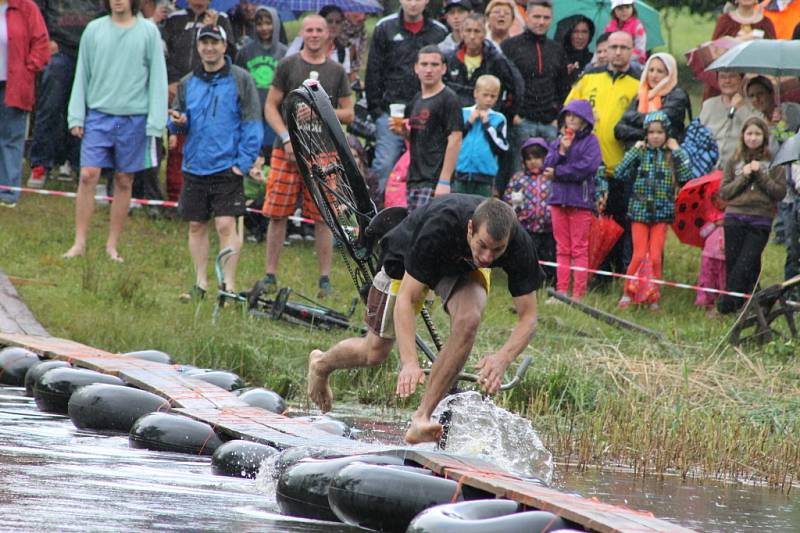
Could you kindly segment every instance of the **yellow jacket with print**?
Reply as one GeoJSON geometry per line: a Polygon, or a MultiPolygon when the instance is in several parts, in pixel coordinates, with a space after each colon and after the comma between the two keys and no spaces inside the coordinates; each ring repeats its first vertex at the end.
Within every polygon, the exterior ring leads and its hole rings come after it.
{"type": "Polygon", "coordinates": [[[565,100],[565,104],[576,99],[584,99],[589,101],[593,109],[596,121],[593,131],[599,141],[607,177],[613,174],[614,168],[620,163],[625,153],[624,144],[615,138],[614,129],[631,102],[638,94],[641,66],[632,63],[627,70],[621,73],[612,72],[605,66],[592,68],[586,71],[575,84],[565,100]]]}

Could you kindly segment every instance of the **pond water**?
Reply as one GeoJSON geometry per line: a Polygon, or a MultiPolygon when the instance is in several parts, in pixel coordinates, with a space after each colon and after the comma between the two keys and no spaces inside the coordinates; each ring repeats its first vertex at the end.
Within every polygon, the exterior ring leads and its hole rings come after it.
{"type": "MultiPolygon", "coordinates": [[[[128,448],[127,436],[77,430],[66,417],[41,413],[21,388],[0,387],[0,532],[54,531],[107,532],[156,531],[179,532],[194,531],[356,532],[364,530],[337,524],[281,516],[274,498],[274,485],[266,479],[250,480],[212,475],[209,458],[128,448]]],[[[800,507],[792,498],[758,487],[712,483],[682,483],[676,479],[640,481],[625,473],[561,472],[557,466],[554,487],[645,511],[701,531],[800,531],[800,507]]],[[[371,412],[359,407],[337,406],[337,416],[358,428],[358,438],[399,445],[406,415],[394,412],[371,412]]]]}

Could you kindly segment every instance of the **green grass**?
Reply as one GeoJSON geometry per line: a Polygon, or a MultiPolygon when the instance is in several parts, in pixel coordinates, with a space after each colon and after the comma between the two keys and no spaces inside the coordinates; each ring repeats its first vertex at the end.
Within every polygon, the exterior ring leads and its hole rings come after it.
{"type": "MultiPolygon", "coordinates": [[[[797,476],[800,402],[800,366],[796,360],[797,342],[776,341],[762,348],[733,349],[724,341],[733,319],[708,320],[693,304],[693,291],[665,288],[660,313],[626,309],[621,316],[662,333],[668,340],[662,344],[633,331],[616,329],[564,306],[541,305],[538,333],[526,353],[534,355],[534,362],[521,386],[498,396],[498,403],[528,416],[559,460],[582,467],[593,465],[629,465],[643,475],[675,472],[685,476],[715,476],[757,479],[783,487],[797,476]]],[[[0,210],[0,267],[6,274],[30,280],[17,288],[30,308],[50,333],[111,351],[158,349],[171,353],[179,362],[238,371],[250,384],[264,385],[299,403],[304,403],[306,356],[311,349],[328,346],[347,335],[342,331],[324,332],[247,316],[239,306],[226,307],[216,324],[212,319],[213,297],[199,305],[179,304],[177,296],[193,283],[184,222],[151,219],[136,211],[123,236],[120,251],[127,261],[120,265],[106,259],[102,249],[107,230],[108,210],[102,207],[95,215],[87,258],[61,260],[73,239],[73,201],[26,194],[15,210],[0,210]]],[[[397,361],[394,356],[386,365],[375,369],[339,372],[332,383],[337,400],[400,408],[413,408],[419,397],[399,401],[394,395],[397,361]]],[[[515,321],[502,272],[495,273],[491,297],[470,363],[502,345],[515,321]]],[[[317,269],[312,246],[306,243],[284,248],[278,282],[308,296],[316,293],[317,269]]],[[[700,260],[698,249],[681,245],[671,235],[666,247],[665,279],[695,283],[700,260]]],[[[245,244],[239,269],[240,288],[247,288],[263,274],[264,245],[245,244]]],[[[332,277],[336,293],[329,304],[346,310],[356,293],[338,256],[332,277]]],[[[769,244],[764,255],[763,287],[781,281],[784,250],[769,244]]],[[[613,313],[622,288],[615,282],[607,293],[590,293],[586,303],[613,313]]],[[[437,308],[433,317],[446,335],[446,316],[437,308]]],[[[676,39],[705,39],[676,33],[676,39]]],[[[359,321],[363,310],[360,306],[353,320],[359,321]]]]}

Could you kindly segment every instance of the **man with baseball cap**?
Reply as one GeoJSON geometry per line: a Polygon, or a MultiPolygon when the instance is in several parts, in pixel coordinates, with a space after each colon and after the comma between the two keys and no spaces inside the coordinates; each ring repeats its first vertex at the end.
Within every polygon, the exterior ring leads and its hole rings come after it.
{"type": "Polygon", "coordinates": [[[470,0],[446,0],[443,7],[444,17],[446,22],[451,31],[439,45],[439,47],[445,55],[457,50],[462,40],[461,33],[462,24],[468,15],[474,11],[470,0]]]}
{"type": "MultiPolygon", "coordinates": [[[[254,81],[246,70],[231,64],[225,53],[227,45],[227,32],[218,24],[202,26],[197,35],[196,44],[201,63],[192,73],[181,79],[169,115],[170,147],[175,146],[177,133],[186,134],[182,169],[184,180],[178,207],[179,214],[189,222],[189,248],[195,268],[195,282],[190,292],[182,295],[181,300],[201,299],[207,290],[208,222],[213,217],[221,248],[229,247],[238,252],[241,247],[241,232],[237,230],[237,219],[245,214],[243,175],[250,171],[259,153],[263,135],[260,102],[254,81]]],[[[237,252],[225,265],[225,289],[235,291],[235,275],[238,256],[237,252]]]]}

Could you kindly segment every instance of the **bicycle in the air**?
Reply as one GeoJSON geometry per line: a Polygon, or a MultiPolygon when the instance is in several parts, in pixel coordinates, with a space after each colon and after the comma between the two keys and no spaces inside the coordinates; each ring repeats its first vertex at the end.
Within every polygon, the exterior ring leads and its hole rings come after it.
{"type": "MultiPolygon", "coordinates": [[[[389,208],[378,212],[369,194],[365,181],[353,156],[341,125],[336,116],[328,96],[317,80],[306,80],[299,88],[289,93],[284,101],[284,120],[287,125],[298,168],[311,195],[324,221],[332,231],[338,249],[363,302],[366,298],[373,277],[380,270],[378,250],[381,237],[404,219],[407,213],[404,208],[389,208]]],[[[415,341],[418,348],[432,364],[443,343],[427,309],[423,307],[421,314],[436,351],[418,334],[415,341]]],[[[531,356],[526,356],[519,365],[514,376],[501,386],[501,390],[510,389],[520,382],[531,362],[531,356]]],[[[475,374],[461,372],[457,379],[476,382],[479,377],[475,374]]]]}

